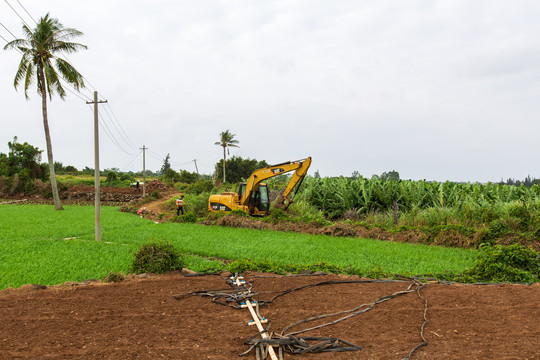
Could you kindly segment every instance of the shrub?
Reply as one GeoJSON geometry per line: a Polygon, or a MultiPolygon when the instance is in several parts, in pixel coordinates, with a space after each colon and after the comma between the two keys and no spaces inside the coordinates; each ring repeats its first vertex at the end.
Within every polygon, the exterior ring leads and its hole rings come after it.
{"type": "Polygon", "coordinates": [[[183,217],[183,221],[189,223],[196,223],[197,221],[197,217],[194,213],[193,211],[187,211],[183,217]]]}
{"type": "Polygon", "coordinates": [[[247,271],[254,271],[258,270],[258,264],[255,262],[251,260],[235,260],[227,265],[227,270],[232,273],[241,273],[247,271]]]}
{"type": "Polygon", "coordinates": [[[527,231],[528,228],[531,221],[531,215],[528,206],[523,202],[519,201],[515,201],[508,204],[507,207],[508,216],[510,217],[511,222],[518,231],[527,231]]]}
{"type": "Polygon", "coordinates": [[[170,243],[161,241],[156,243],[152,241],[141,246],[135,254],[132,266],[132,271],[138,274],[145,273],[153,273],[160,274],[167,271],[180,269],[184,267],[184,258],[180,252],[170,243]]]}
{"type": "Polygon", "coordinates": [[[484,239],[488,241],[499,238],[511,232],[511,230],[509,226],[504,222],[500,220],[494,220],[489,223],[489,227],[486,232],[484,238],[484,239]]]}
{"type": "Polygon", "coordinates": [[[171,221],[177,223],[196,223],[198,220],[197,216],[191,211],[189,211],[182,215],[173,217],[171,221]]]}
{"type": "Polygon", "coordinates": [[[508,246],[494,245],[496,246],[486,245],[480,247],[481,251],[477,259],[478,261],[475,267],[465,273],[465,277],[470,277],[478,281],[491,281],[504,282],[527,283],[535,282],[539,280],[540,272],[540,255],[532,249],[519,244],[513,244],[508,246]]]}

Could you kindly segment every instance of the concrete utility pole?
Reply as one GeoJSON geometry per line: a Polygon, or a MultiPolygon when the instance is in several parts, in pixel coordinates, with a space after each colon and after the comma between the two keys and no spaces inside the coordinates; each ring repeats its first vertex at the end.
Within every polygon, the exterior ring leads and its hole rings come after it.
{"type": "Polygon", "coordinates": [[[197,174],[198,175],[198,179],[199,181],[200,177],[198,170],[197,163],[196,164],[197,159],[195,159],[193,160],[195,165],[197,174]]]}
{"type": "Polygon", "coordinates": [[[143,151],[143,194],[142,196],[144,199],[145,195],[145,187],[146,183],[145,178],[145,150],[149,149],[144,146],[146,145],[143,145],[143,148],[141,148],[143,151]]]}
{"type": "Polygon", "coordinates": [[[94,101],[90,102],[87,101],[86,104],[94,104],[94,137],[95,159],[95,225],[95,241],[101,241],[101,223],[100,200],[100,179],[99,156],[99,134],[98,107],[98,103],[107,103],[107,100],[102,101],[98,101],[98,95],[97,91],[94,91],[94,101]]]}

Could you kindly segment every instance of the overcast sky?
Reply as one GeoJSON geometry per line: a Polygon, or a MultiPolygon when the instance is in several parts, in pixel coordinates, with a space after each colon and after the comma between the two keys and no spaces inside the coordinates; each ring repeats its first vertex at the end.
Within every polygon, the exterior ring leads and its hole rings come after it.
{"type": "MultiPolygon", "coordinates": [[[[20,4],[37,20],[48,12],[65,26],[76,28],[85,34],[75,40],[88,46],[88,50],[67,57],[88,81],[82,98],[69,93],[66,101],[54,98],[48,110],[55,161],[81,168],[94,166],[93,143],[93,112],[85,102],[96,89],[108,105],[100,105],[101,121],[111,129],[113,139],[100,130],[101,169],[142,170],[142,145],[147,146],[146,169],[159,170],[168,152],[174,169],[196,170],[192,160],[196,158],[200,172],[210,174],[222,155],[222,148],[215,145],[221,131],[230,130],[241,145],[230,154],[275,163],[312,156],[311,175],[317,169],[322,176],[350,176],[354,170],[367,177],[395,169],[403,179],[415,179],[487,182],[510,178],[540,177],[540,13],[540,2],[531,0],[392,0],[270,0],[176,1],[104,0],[84,1],[50,0],[7,0],[30,26],[36,26],[20,4]]],[[[16,92],[12,83],[21,55],[13,51],[0,51],[0,152],[8,152],[7,142],[16,137],[44,150],[45,146],[40,98],[33,87],[27,102],[22,89],[16,92]]],[[[0,4],[0,22],[19,38],[23,37],[21,19],[3,0],[0,4]]],[[[10,42],[14,38],[0,25],[0,35],[10,42]]]]}

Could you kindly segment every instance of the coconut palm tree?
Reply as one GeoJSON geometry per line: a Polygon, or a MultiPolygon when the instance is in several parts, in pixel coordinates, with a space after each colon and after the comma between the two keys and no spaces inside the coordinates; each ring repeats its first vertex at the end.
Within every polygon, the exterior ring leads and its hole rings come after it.
{"type": "Polygon", "coordinates": [[[229,133],[229,129],[225,131],[220,133],[220,141],[216,142],[215,145],[223,146],[223,182],[227,181],[226,180],[225,166],[226,158],[226,149],[228,154],[229,153],[228,148],[231,147],[240,147],[237,145],[239,142],[233,138],[237,135],[229,133]]]}
{"type": "Polygon", "coordinates": [[[56,56],[57,52],[68,54],[76,52],[81,49],[87,49],[85,45],[68,41],[83,34],[74,28],[66,28],[56,19],[47,14],[39,20],[33,31],[24,24],[23,31],[26,39],[17,39],[10,42],[3,49],[17,49],[23,54],[13,83],[16,89],[22,84],[26,99],[29,100],[28,89],[32,83],[37,82],[37,92],[41,95],[43,119],[51,184],[55,209],[59,211],[63,209],[59,198],[55,174],[52,148],[47,113],[47,93],[51,101],[53,94],[57,93],[61,99],[65,99],[66,93],[60,81],[60,76],[77,90],[84,87],[83,77],[69,62],[56,56]]]}

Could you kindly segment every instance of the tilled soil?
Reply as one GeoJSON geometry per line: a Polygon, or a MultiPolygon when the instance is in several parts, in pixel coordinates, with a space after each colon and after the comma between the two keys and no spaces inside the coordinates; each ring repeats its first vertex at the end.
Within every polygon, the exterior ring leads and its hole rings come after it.
{"type": "MultiPolygon", "coordinates": [[[[213,303],[211,298],[189,295],[178,300],[173,296],[193,291],[231,289],[222,276],[184,277],[177,272],[164,275],[130,279],[119,283],[91,283],[87,285],[55,286],[39,290],[31,285],[0,291],[0,359],[233,359],[250,348],[243,341],[257,333],[256,326],[245,326],[250,318],[248,309],[237,309],[213,303]]],[[[377,305],[372,310],[333,325],[297,335],[337,337],[361,346],[361,351],[294,355],[285,353],[284,359],[404,359],[411,349],[422,342],[421,327],[424,321],[425,299],[427,303],[427,323],[423,331],[428,344],[412,354],[412,359],[539,359],[540,325],[540,285],[454,285],[428,284],[418,292],[414,292],[399,296],[377,305]]],[[[261,315],[271,320],[270,330],[278,334],[289,323],[312,316],[347,310],[406,289],[409,284],[405,282],[363,283],[316,286],[289,293],[260,308],[261,315]]],[[[360,280],[356,278],[331,275],[284,277],[271,277],[267,274],[248,273],[245,277],[252,286],[258,300],[268,300],[281,291],[306,285],[332,280],[360,280]]],[[[288,333],[315,325],[310,323],[292,327],[288,333]]],[[[243,357],[255,360],[254,351],[243,357]]]]}

